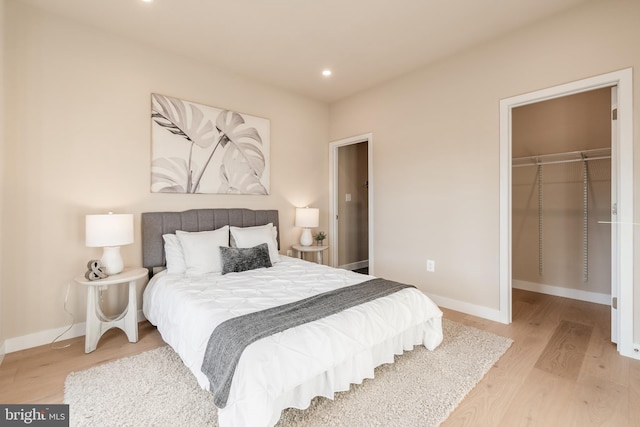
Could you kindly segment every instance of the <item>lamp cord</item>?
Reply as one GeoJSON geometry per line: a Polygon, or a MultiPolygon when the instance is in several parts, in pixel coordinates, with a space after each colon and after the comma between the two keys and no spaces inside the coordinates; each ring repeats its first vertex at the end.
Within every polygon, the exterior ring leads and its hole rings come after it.
{"type": "Polygon", "coordinates": [[[53,340],[50,344],[50,348],[57,350],[67,348],[74,344],[74,342],[69,343],[65,345],[59,346],[54,346],[55,343],[65,334],[70,331],[74,324],[75,323],[73,314],[68,310],[67,306],[71,283],[69,282],[68,284],[64,301],[64,308],[65,312],[69,315],[71,319],[71,324],[63,332],[53,339],[53,340]]]}

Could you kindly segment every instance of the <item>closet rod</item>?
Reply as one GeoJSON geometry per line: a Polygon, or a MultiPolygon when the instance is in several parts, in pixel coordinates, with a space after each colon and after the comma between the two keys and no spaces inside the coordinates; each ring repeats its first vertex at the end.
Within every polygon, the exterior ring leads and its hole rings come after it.
{"type": "Polygon", "coordinates": [[[610,156],[601,156],[599,157],[594,157],[583,159],[576,159],[566,160],[552,161],[542,162],[536,163],[512,165],[512,167],[523,167],[530,166],[545,165],[556,164],[576,162],[580,162],[594,160],[606,159],[610,159],[612,157],[610,156]]]}
{"type": "Polygon", "coordinates": [[[611,153],[611,148],[600,148],[581,151],[577,151],[524,157],[512,158],[512,167],[535,166],[541,164],[545,165],[550,164],[554,164],[576,162],[580,162],[592,160],[609,159],[611,158],[610,151],[611,153]],[[573,156],[574,158],[566,158],[573,156]],[[594,157],[589,157],[590,154],[594,157]],[[560,158],[562,160],[556,160],[560,158]]]}

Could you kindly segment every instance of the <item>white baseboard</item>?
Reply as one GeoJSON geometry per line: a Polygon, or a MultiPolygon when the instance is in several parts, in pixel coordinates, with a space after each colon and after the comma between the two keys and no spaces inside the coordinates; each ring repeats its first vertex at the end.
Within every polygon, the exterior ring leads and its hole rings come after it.
{"type": "Polygon", "coordinates": [[[343,265],[339,266],[338,268],[349,270],[355,270],[363,268],[368,268],[369,264],[368,260],[362,260],[364,261],[360,261],[343,265]]]}
{"type": "Polygon", "coordinates": [[[546,294],[600,304],[607,305],[611,305],[611,295],[575,289],[537,283],[513,279],[512,284],[513,288],[546,294]]]}
{"type": "MultiPolygon", "coordinates": [[[[85,335],[86,327],[85,322],[73,324],[67,332],[68,327],[55,328],[18,337],[6,339],[3,345],[6,353],[11,353],[39,346],[51,344],[56,337],[60,336],[59,341],[70,339],[85,335]]],[[[146,320],[142,310],[138,310],[138,322],[146,320]]]]}
{"type": "Polygon", "coordinates": [[[427,295],[439,306],[471,315],[497,322],[501,322],[500,311],[498,310],[476,305],[461,301],[441,296],[430,294],[427,295]]]}
{"type": "Polygon", "coordinates": [[[85,335],[85,323],[74,324],[69,331],[64,334],[68,327],[56,328],[17,337],[6,339],[6,349],[7,353],[17,352],[22,350],[39,346],[49,344],[58,336],[64,333],[60,340],[64,340],[85,335]]]}
{"type": "Polygon", "coordinates": [[[5,347],[5,342],[3,339],[0,343],[0,365],[2,364],[6,352],[5,347]]]}

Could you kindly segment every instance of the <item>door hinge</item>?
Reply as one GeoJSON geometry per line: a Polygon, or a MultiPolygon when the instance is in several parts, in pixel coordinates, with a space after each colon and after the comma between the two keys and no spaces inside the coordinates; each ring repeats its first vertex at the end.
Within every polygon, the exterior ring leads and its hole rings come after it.
{"type": "Polygon", "coordinates": [[[613,203],[612,205],[612,209],[611,211],[612,215],[617,215],[617,203],[613,203]]]}
{"type": "Polygon", "coordinates": [[[617,309],[618,307],[618,299],[617,297],[613,297],[612,300],[612,307],[613,309],[617,309]]]}
{"type": "Polygon", "coordinates": [[[618,112],[617,108],[612,110],[612,120],[617,120],[617,112],[618,112]]]}

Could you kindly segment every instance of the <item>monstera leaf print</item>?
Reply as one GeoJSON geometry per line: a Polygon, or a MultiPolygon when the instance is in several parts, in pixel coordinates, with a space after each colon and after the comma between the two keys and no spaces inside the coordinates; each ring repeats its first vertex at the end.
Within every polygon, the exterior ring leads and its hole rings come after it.
{"type": "Polygon", "coordinates": [[[269,133],[269,121],[261,118],[244,115],[228,110],[222,110],[161,95],[152,94],[152,139],[153,143],[152,178],[152,191],[188,193],[268,194],[269,173],[268,168],[269,133]]]}
{"type": "Polygon", "coordinates": [[[191,176],[189,166],[185,160],[181,158],[172,157],[168,158],[160,158],[152,160],[152,184],[160,189],[161,192],[186,193],[191,184],[191,176]]]}
{"type": "Polygon", "coordinates": [[[157,124],[171,133],[181,137],[190,144],[188,160],[183,170],[182,165],[178,166],[180,159],[172,158],[171,162],[156,162],[152,166],[152,182],[156,185],[163,183],[168,184],[160,191],[175,192],[182,188],[185,193],[195,192],[197,188],[192,184],[195,165],[192,158],[194,146],[207,150],[217,139],[218,133],[210,119],[205,119],[203,112],[195,105],[191,104],[187,106],[185,102],[175,98],[153,94],[152,99],[153,105],[152,118],[157,124]],[[169,168],[163,172],[162,168],[169,168]],[[180,181],[172,181],[176,178],[180,181]]]}
{"type": "MultiPolygon", "coordinates": [[[[221,184],[219,192],[224,193],[253,194],[267,194],[267,190],[260,181],[265,169],[266,161],[262,148],[262,139],[255,128],[245,126],[245,121],[241,115],[235,112],[224,110],[218,116],[216,120],[216,127],[219,132],[218,142],[214,150],[220,146],[225,150],[220,168],[220,176],[221,184]]],[[[198,186],[202,174],[194,181],[198,186]]],[[[207,162],[211,161],[212,153],[207,162]]]]}

